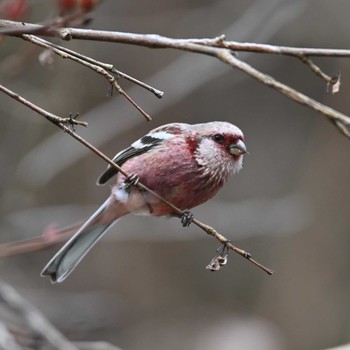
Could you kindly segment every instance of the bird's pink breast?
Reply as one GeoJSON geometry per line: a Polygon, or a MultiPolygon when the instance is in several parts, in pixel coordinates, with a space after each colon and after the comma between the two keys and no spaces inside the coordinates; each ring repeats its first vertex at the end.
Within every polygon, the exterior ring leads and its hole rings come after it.
{"type": "MultiPolygon", "coordinates": [[[[122,168],[129,174],[137,174],[143,184],[150,188],[181,209],[190,209],[206,201],[215,195],[222,186],[224,181],[212,181],[209,175],[203,175],[204,171],[203,167],[199,166],[194,160],[193,154],[186,141],[182,138],[174,138],[171,142],[167,142],[166,147],[156,147],[149,152],[129,160],[123,164],[122,168]]],[[[153,195],[143,191],[142,195],[147,205],[152,211],[152,215],[159,216],[172,214],[172,209],[153,195]]],[[[117,180],[116,187],[119,187],[123,183],[124,177],[119,173],[117,180]]],[[[133,195],[139,196],[138,189],[133,188],[133,195]]]]}

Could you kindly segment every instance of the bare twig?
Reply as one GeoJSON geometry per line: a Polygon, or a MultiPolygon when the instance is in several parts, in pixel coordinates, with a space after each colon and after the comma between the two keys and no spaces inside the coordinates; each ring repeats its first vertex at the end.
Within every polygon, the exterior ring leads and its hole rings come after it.
{"type": "Polygon", "coordinates": [[[87,126],[87,122],[78,121],[69,117],[67,118],[62,118],[55,115],[45,110],[25,99],[19,95],[8,89],[2,85],[0,85],[0,91],[2,91],[14,99],[41,115],[49,121],[56,125],[60,126],[61,124],[63,130],[67,129],[67,130],[71,129],[69,128],[72,124],[77,125],[87,126]],[[68,124],[68,127],[64,125],[68,124]]]}
{"type": "Polygon", "coordinates": [[[107,71],[117,75],[117,78],[122,78],[130,81],[140,86],[153,93],[156,97],[161,98],[164,94],[164,92],[153,87],[131,76],[116,69],[112,64],[108,64],[91,58],[91,57],[87,56],[57,44],[50,42],[36,36],[36,41],[41,41],[42,43],[74,56],[94,65],[99,66],[107,71]]]}
{"type": "MultiPolygon", "coordinates": [[[[119,38],[120,42],[145,46],[155,48],[174,48],[213,56],[235,68],[239,69],[266,85],[273,88],[282,94],[295,101],[311,108],[329,118],[345,136],[349,137],[350,117],[316,101],[294,89],[259,71],[251,66],[235,57],[230,50],[198,44],[188,40],[172,39],[155,35],[147,35],[124,33],[120,33],[119,38]]],[[[212,40],[213,43],[222,43],[222,36],[212,40]]],[[[103,36],[100,32],[101,36],[100,39],[108,39],[110,35],[103,36]]],[[[330,83],[335,78],[330,78],[326,83],[330,83]]],[[[83,39],[84,35],[80,36],[77,34],[78,38],[83,39]]],[[[320,76],[321,72],[319,69],[318,73],[320,76]]],[[[112,32],[108,32],[112,37],[112,32]]],[[[323,79],[327,76],[323,74],[323,79]]],[[[316,70],[315,65],[312,69],[316,70]]],[[[79,28],[78,33],[81,33],[79,28]]],[[[350,49],[348,53],[350,54],[350,49]]]]}
{"type": "Polygon", "coordinates": [[[81,18],[87,14],[83,11],[76,11],[65,16],[52,18],[38,24],[30,29],[26,28],[26,24],[22,22],[15,22],[9,21],[13,23],[17,23],[17,25],[5,26],[0,29],[0,35],[18,35],[26,33],[27,34],[38,34],[48,32],[53,32],[58,29],[68,25],[72,25],[72,22],[76,20],[81,18]]]}
{"type": "MultiPolygon", "coordinates": [[[[309,60],[308,56],[321,56],[350,57],[350,50],[297,48],[227,41],[223,35],[212,39],[175,39],[153,34],[141,34],[70,28],[56,29],[46,28],[46,31],[40,32],[41,35],[54,36],[58,36],[64,40],[78,39],[85,40],[105,41],[122,43],[142,46],[150,48],[170,48],[188,51],[213,56],[235,68],[237,68],[250,75],[264,84],[273,88],[293,100],[311,108],[328,117],[338,129],[342,133],[349,138],[350,117],[320,103],[263,73],[232,56],[232,50],[237,51],[252,51],[261,53],[280,54],[294,56],[300,59],[309,66],[312,71],[326,81],[329,87],[330,83],[333,87],[332,91],[335,92],[339,89],[339,78],[332,78],[324,73],[313,63],[309,60]]],[[[95,70],[106,77],[109,82],[122,94],[129,99],[129,98],[106,70],[100,67],[96,70],[96,66],[91,63],[85,62],[86,65],[95,70]]],[[[17,28],[32,30],[38,28],[38,25],[24,23],[20,26],[18,22],[0,20],[0,27],[17,28]]],[[[41,45],[50,49],[63,57],[70,54],[53,47],[46,47],[42,41],[41,45]]],[[[74,60],[82,60],[77,57],[73,57],[74,60]]]]}
{"type": "Polygon", "coordinates": [[[268,86],[273,88],[287,97],[301,104],[309,107],[316,111],[321,113],[327,117],[330,121],[334,123],[337,127],[346,137],[350,138],[350,117],[331,108],[313,99],[290,87],[259,71],[248,64],[231,55],[230,51],[220,51],[218,54],[218,58],[231,66],[241,70],[255,79],[268,86]]]}
{"type": "Polygon", "coordinates": [[[2,30],[0,34],[15,35],[30,33],[34,32],[39,35],[53,37],[59,37],[64,40],[68,40],[75,39],[110,42],[130,44],[152,48],[180,48],[179,46],[183,44],[190,43],[211,47],[224,48],[234,51],[253,52],[267,54],[283,55],[299,57],[301,55],[308,57],[312,56],[319,57],[350,57],[350,49],[313,48],[282,46],[269,44],[265,44],[231,41],[225,40],[224,34],[215,38],[206,38],[200,39],[196,38],[184,39],[180,39],[170,38],[155,34],[145,34],[129,33],[114,31],[108,31],[77,28],[59,28],[45,27],[39,24],[35,24],[5,20],[0,20],[0,27],[2,30]]]}
{"type": "Polygon", "coordinates": [[[252,258],[251,254],[235,246],[226,238],[219,233],[213,228],[195,219],[193,219],[193,223],[195,224],[203,230],[208,234],[213,236],[214,237],[221,243],[227,246],[227,247],[248,260],[255,265],[270,275],[274,274],[272,269],[267,268],[252,258]]]}
{"type": "MultiPolygon", "coordinates": [[[[64,28],[57,30],[51,30],[41,33],[43,35],[54,36],[58,36],[65,40],[77,39],[116,42],[142,46],[153,48],[170,48],[188,51],[215,57],[233,67],[241,70],[264,84],[273,88],[282,94],[295,101],[311,108],[327,117],[338,129],[343,134],[349,138],[350,132],[350,117],[316,101],[292,88],[261,72],[233,56],[231,50],[243,50],[264,53],[281,54],[293,56],[303,60],[311,69],[312,71],[333,86],[334,93],[339,87],[339,79],[332,78],[325,74],[314,64],[308,58],[308,56],[323,56],[350,57],[350,50],[326,49],[292,48],[258,44],[244,43],[240,43],[229,41],[225,41],[224,35],[213,39],[175,39],[153,34],[140,34],[93,30],[73,28],[64,28]]],[[[104,69],[98,66],[100,74],[104,75],[107,79],[119,92],[123,94],[116,83],[114,78],[104,69]]],[[[0,26],[18,27],[18,23],[9,21],[0,21],[0,26]]],[[[29,24],[22,24],[29,30],[35,29],[39,25],[29,24]]],[[[58,50],[57,54],[64,56],[69,54],[60,50],[56,49],[51,46],[51,50],[58,50]]],[[[85,65],[92,65],[96,71],[96,66],[91,63],[85,62],[85,65]]],[[[79,60],[78,56],[73,59],[79,60]]],[[[41,45],[45,46],[41,41],[41,45]]]]}
{"type": "Polygon", "coordinates": [[[111,86],[112,86],[122,95],[137,108],[146,119],[146,120],[150,121],[151,117],[128,95],[120,86],[117,82],[114,76],[110,74],[103,68],[95,64],[89,62],[77,56],[61,50],[53,46],[47,41],[45,41],[33,35],[24,34],[20,37],[34,44],[49,50],[53,52],[63,58],[68,58],[89,68],[105,77],[111,86]]]}
{"type": "MultiPolygon", "coordinates": [[[[335,77],[332,77],[323,72],[313,61],[306,56],[304,55],[300,55],[299,58],[302,62],[308,66],[312,72],[323,80],[327,83],[327,87],[333,85],[331,86],[335,86],[338,82],[338,78],[337,80],[335,77]]],[[[333,92],[338,92],[339,90],[339,89],[335,91],[333,92]]]]}
{"type": "Polygon", "coordinates": [[[309,56],[322,57],[350,57],[350,49],[339,49],[319,48],[315,48],[295,47],[274,45],[268,44],[248,43],[244,43],[233,41],[226,41],[215,46],[221,47],[225,47],[235,51],[252,52],[266,54],[284,55],[297,57],[301,55],[309,56]]]}
{"type": "MultiPolygon", "coordinates": [[[[83,138],[77,134],[69,127],[60,122],[61,118],[50,113],[37,106],[0,84],[0,91],[2,91],[19,102],[32,109],[63,130],[93,152],[126,177],[129,175],[111,159],[83,138]]],[[[193,218],[193,223],[199,227],[207,233],[211,235],[221,242],[226,244],[229,248],[247,259],[252,263],[270,275],[272,275],[273,271],[254,260],[250,254],[228,242],[228,240],[211,227],[193,218]]],[[[135,186],[150,193],[172,208],[174,212],[180,216],[183,214],[183,210],[175,206],[164,198],[152,190],[141,183],[139,181],[135,186]]]]}

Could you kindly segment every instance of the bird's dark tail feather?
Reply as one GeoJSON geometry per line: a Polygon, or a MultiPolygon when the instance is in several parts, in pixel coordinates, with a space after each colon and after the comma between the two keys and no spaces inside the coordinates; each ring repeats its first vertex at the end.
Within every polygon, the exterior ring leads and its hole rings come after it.
{"type": "Polygon", "coordinates": [[[74,269],[93,246],[103,235],[112,224],[116,222],[116,220],[113,222],[103,223],[102,218],[107,207],[109,199],[83,224],[83,225],[74,235],[55,255],[47,264],[41,273],[41,276],[50,276],[53,283],[58,282],[62,282],[74,269]]]}

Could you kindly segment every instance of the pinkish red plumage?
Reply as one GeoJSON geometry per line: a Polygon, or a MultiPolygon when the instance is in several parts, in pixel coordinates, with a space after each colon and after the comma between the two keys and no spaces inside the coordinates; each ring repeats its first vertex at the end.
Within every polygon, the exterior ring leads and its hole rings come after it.
{"type": "MultiPolygon", "coordinates": [[[[127,174],[137,174],[139,181],[181,209],[190,209],[203,203],[215,195],[232,174],[241,170],[243,155],[246,151],[243,134],[239,128],[227,122],[211,122],[193,125],[180,123],[168,124],[155,129],[134,143],[127,149],[118,153],[113,160],[123,168],[127,174]]],[[[63,281],[107,229],[120,217],[130,213],[159,216],[170,215],[177,215],[170,207],[148,192],[139,190],[136,186],[126,186],[125,177],[109,166],[99,179],[97,184],[103,184],[116,174],[116,180],[109,198],[100,208],[66,244],[54,257],[44,269],[41,275],[50,275],[53,281],[63,281]]]]}
{"type": "MultiPolygon", "coordinates": [[[[123,169],[129,174],[137,174],[141,182],[158,193],[176,206],[182,209],[190,209],[206,201],[215,195],[234,170],[234,164],[239,161],[227,152],[227,147],[231,144],[243,139],[241,132],[228,123],[220,124],[221,128],[215,128],[217,123],[207,123],[194,126],[184,124],[164,126],[155,130],[148,135],[165,132],[174,136],[165,140],[162,144],[139,156],[130,159],[123,164],[123,169]],[[199,146],[204,137],[207,143],[206,147],[214,147],[220,151],[216,153],[215,164],[211,164],[212,169],[199,164],[196,159],[199,146]],[[209,137],[225,132],[226,138],[224,144],[218,144],[209,137]]],[[[172,214],[171,208],[147,192],[141,194],[146,205],[141,208],[128,207],[128,210],[132,212],[143,210],[147,211],[151,210],[152,215],[159,216],[172,214]]],[[[119,174],[113,191],[118,197],[118,190],[123,187],[125,177],[119,174]]],[[[139,190],[135,187],[131,190],[130,196],[140,196],[139,190]]],[[[208,148],[207,153],[214,152],[208,148]]]]}

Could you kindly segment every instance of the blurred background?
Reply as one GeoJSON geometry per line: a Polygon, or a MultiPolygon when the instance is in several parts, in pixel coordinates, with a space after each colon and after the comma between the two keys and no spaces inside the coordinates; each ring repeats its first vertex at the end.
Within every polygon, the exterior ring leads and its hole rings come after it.
{"type": "MultiPolygon", "coordinates": [[[[108,86],[103,78],[76,63],[53,56],[51,64],[40,64],[41,49],[19,39],[7,37],[1,41],[0,64],[1,82],[19,94],[51,112],[63,116],[78,112],[89,124],[88,129],[79,128],[78,133],[111,157],[151,129],[169,122],[200,122],[223,120],[236,124],[244,131],[250,155],[246,156],[242,172],[233,178],[215,199],[193,210],[195,217],[209,224],[257,259],[275,270],[272,278],[232,252],[227,266],[214,274],[204,268],[215,255],[219,243],[194,226],[184,230],[178,220],[130,216],[123,218],[91,252],[63,284],[54,285],[39,276],[40,271],[59,246],[0,259],[0,277],[37,308],[68,338],[75,341],[107,341],[123,349],[261,349],[265,350],[322,349],[350,342],[350,234],[349,225],[350,203],[350,143],[325,117],[291,101],[269,88],[209,57],[167,49],[157,50],[119,44],[79,41],[60,43],[65,46],[107,63],[164,91],[164,98],[158,99],[144,89],[121,79],[120,84],[154,119],[148,123],[122,96],[107,97],[108,86]]],[[[39,116],[4,94],[0,94],[1,127],[0,132],[0,243],[32,238],[42,234],[51,225],[64,226],[89,216],[108,196],[110,187],[95,187],[95,181],[107,164],[39,116]]],[[[104,0],[95,10],[89,28],[144,33],[155,33],[176,38],[211,37],[223,34],[230,40],[310,47],[349,48],[349,1],[228,0],[152,1],[137,2],[104,0]]],[[[325,84],[296,58],[240,53],[239,57],[261,70],[317,100],[349,115],[350,58],[314,58],[315,62],[329,75],[342,73],[342,85],[338,95],[327,94],[325,84]]],[[[41,22],[57,14],[57,2],[28,0],[24,19],[29,22],[41,22]]],[[[8,315],[0,310],[0,318],[7,322],[8,315]]]]}

